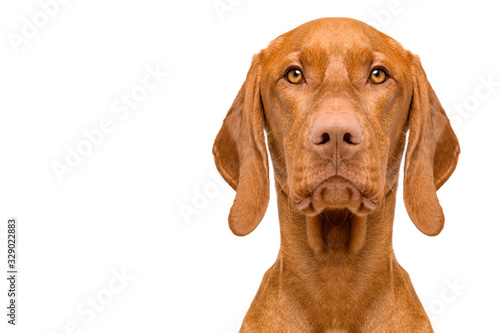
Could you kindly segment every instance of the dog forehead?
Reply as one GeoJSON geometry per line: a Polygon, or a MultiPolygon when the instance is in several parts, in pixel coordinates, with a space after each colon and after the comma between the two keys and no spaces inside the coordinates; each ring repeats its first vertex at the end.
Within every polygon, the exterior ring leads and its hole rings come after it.
{"type": "Polygon", "coordinates": [[[271,42],[266,50],[267,55],[266,59],[265,72],[280,72],[285,64],[301,64],[325,71],[333,63],[338,63],[334,66],[347,67],[354,71],[360,64],[363,69],[375,59],[384,59],[406,71],[407,67],[406,60],[406,50],[395,40],[367,24],[357,20],[348,18],[324,18],[308,22],[280,36],[271,42]]]}
{"type": "Polygon", "coordinates": [[[284,34],[277,39],[281,45],[277,49],[280,51],[288,52],[301,51],[306,52],[311,51],[328,53],[329,55],[347,53],[354,50],[373,49],[384,42],[384,35],[372,27],[360,21],[346,18],[325,18],[308,22],[284,34]]]}

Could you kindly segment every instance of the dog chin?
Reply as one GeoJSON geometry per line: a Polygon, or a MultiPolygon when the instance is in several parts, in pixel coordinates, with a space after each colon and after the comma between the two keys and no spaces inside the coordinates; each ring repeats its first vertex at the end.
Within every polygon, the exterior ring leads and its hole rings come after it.
{"type": "Polygon", "coordinates": [[[307,197],[295,199],[295,206],[297,210],[309,216],[317,215],[326,209],[341,209],[346,208],[352,213],[356,215],[363,216],[373,212],[378,206],[378,199],[364,196],[357,186],[348,180],[342,177],[334,176],[319,184],[307,197]]]}

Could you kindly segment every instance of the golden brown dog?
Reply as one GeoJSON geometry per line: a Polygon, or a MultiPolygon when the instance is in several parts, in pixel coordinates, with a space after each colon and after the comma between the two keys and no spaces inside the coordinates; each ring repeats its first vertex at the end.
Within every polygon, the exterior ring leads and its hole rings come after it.
{"type": "Polygon", "coordinates": [[[269,200],[268,161],[264,135],[265,128],[273,165],[277,193],[281,240],[280,250],[276,262],[264,275],[260,288],[244,320],[240,332],[432,332],[432,327],[406,272],[397,262],[392,247],[392,230],[399,171],[408,130],[409,135],[404,167],[404,200],[409,216],[419,230],[428,236],[436,235],[443,229],[444,217],[436,192],[455,170],[459,153],[459,144],[448,119],[425,75],[419,59],[390,37],[359,21],[343,18],[327,18],[309,22],[277,38],[265,49],[255,55],[246,79],[230,109],[215,142],[213,151],[218,171],[237,193],[229,215],[229,226],[236,235],[243,236],[254,230],[264,216],[269,200]]]}

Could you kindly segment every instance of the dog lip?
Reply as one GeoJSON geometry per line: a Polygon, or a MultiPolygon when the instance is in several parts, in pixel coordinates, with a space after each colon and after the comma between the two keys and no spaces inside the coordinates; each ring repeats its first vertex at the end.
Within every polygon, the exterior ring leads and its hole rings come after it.
{"type": "Polygon", "coordinates": [[[364,207],[364,210],[373,211],[378,207],[378,202],[379,200],[375,197],[367,197],[356,183],[344,177],[338,175],[334,175],[320,181],[311,186],[308,194],[304,196],[298,195],[294,201],[296,209],[303,212],[315,210],[313,201],[315,192],[324,185],[333,184],[340,184],[344,183],[353,187],[359,192],[360,200],[361,207],[364,207]]]}
{"type": "Polygon", "coordinates": [[[328,183],[347,183],[352,185],[353,186],[362,194],[363,192],[364,191],[360,190],[359,186],[350,180],[342,176],[337,175],[333,175],[325,179],[314,184],[310,190],[310,192],[308,196],[310,196],[321,186],[328,183]]]}

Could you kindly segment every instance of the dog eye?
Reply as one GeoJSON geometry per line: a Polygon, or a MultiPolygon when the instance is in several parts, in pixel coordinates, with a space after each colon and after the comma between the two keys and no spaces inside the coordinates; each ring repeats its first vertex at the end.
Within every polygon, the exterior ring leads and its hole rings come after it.
{"type": "Polygon", "coordinates": [[[301,70],[296,68],[289,69],[286,75],[286,79],[289,80],[287,81],[293,84],[299,84],[303,82],[304,80],[303,74],[302,74],[301,70]]]}
{"type": "Polygon", "coordinates": [[[372,71],[370,75],[370,81],[374,84],[380,84],[386,81],[388,75],[387,74],[383,69],[378,68],[373,70],[372,71]]]}

